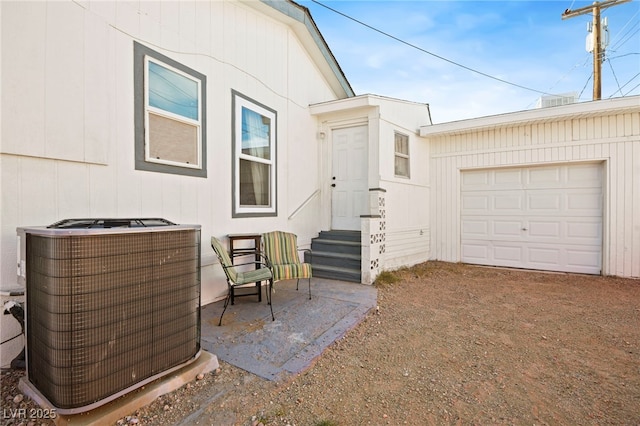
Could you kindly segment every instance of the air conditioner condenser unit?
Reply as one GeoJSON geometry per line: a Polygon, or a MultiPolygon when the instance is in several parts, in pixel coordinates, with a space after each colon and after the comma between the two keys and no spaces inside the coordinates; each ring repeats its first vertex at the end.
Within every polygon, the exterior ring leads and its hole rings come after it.
{"type": "Polygon", "coordinates": [[[18,228],[19,259],[18,280],[26,288],[26,384],[46,400],[62,414],[75,414],[98,407],[196,360],[200,353],[200,225],[176,225],[163,219],[68,219],[46,227],[30,227],[18,228]]]}

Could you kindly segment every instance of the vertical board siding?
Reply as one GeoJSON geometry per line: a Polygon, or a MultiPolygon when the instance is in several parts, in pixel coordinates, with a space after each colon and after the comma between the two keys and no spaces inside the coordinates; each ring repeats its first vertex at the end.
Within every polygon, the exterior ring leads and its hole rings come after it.
{"type": "MultiPolygon", "coordinates": [[[[3,67],[2,127],[2,226],[0,282],[6,287],[15,281],[15,227],[45,225],[70,217],[164,217],[178,223],[202,223],[202,234],[219,236],[236,232],[253,232],[286,227],[309,235],[309,223],[320,223],[321,207],[310,205],[303,215],[307,223],[287,222],[288,213],[300,203],[299,193],[308,196],[319,186],[316,178],[302,179],[285,171],[289,159],[305,158],[308,175],[317,176],[318,155],[315,118],[309,115],[308,104],[336,99],[336,94],[290,26],[240,1],[206,2],[184,0],[180,2],[5,2],[0,6],[3,33],[15,35],[2,41],[3,58],[10,58],[13,65],[3,67]],[[133,44],[134,39],[207,76],[208,175],[206,179],[139,171],[134,167],[134,87],[133,44]],[[278,217],[231,221],[231,93],[232,88],[278,111],[278,217]],[[294,200],[289,200],[290,186],[297,192],[294,200]],[[288,135],[295,128],[296,138],[288,135]]],[[[211,266],[203,274],[203,304],[225,293],[226,284],[220,270],[211,266]]],[[[203,245],[203,256],[213,259],[212,251],[203,245]]]]}
{"type": "Polygon", "coordinates": [[[640,277],[640,184],[640,112],[621,114],[587,118],[577,118],[559,122],[521,125],[506,129],[472,131],[462,134],[445,134],[428,138],[432,151],[431,179],[435,186],[432,195],[431,259],[460,262],[460,172],[465,169],[536,165],[548,163],[588,161],[603,162],[604,184],[604,211],[603,274],[630,277],[640,277]]]}
{"type": "MultiPolygon", "coordinates": [[[[638,212],[640,212],[640,188],[640,165],[637,160],[640,159],[640,143],[634,143],[632,147],[632,152],[631,157],[636,159],[632,165],[632,180],[629,182],[633,196],[633,202],[631,209],[634,214],[632,214],[632,239],[631,243],[632,261],[631,259],[632,267],[631,276],[636,277],[640,277],[640,218],[638,212]]],[[[640,134],[640,123],[634,123],[634,132],[640,134]]]]}

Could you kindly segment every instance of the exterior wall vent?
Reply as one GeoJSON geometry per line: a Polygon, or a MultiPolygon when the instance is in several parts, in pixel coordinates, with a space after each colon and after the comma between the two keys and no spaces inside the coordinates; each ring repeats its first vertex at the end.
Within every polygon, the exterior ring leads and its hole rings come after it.
{"type": "Polygon", "coordinates": [[[26,385],[45,399],[62,414],[75,414],[95,408],[194,361],[200,353],[200,225],[176,225],[163,219],[74,219],[62,221],[48,227],[18,228],[19,259],[18,279],[26,288],[26,354],[27,364],[26,385]]]}

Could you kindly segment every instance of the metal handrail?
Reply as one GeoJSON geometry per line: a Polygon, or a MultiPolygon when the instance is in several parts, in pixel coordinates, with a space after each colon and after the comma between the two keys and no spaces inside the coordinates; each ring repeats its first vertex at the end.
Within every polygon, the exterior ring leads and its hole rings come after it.
{"type": "Polygon", "coordinates": [[[316,189],[300,206],[296,208],[292,214],[288,217],[288,220],[292,220],[303,208],[311,202],[314,197],[320,193],[320,189],[316,189]]]}

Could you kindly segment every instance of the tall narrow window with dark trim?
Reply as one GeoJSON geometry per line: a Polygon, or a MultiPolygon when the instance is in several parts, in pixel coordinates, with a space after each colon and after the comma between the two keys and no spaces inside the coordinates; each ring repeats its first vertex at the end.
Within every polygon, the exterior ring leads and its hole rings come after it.
{"type": "Polygon", "coordinates": [[[135,68],[136,140],[136,169],[143,170],[206,177],[206,118],[205,109],[206,77],[199,73],[173,60],[138,43],[134,43],[135,68]]]}
{"type": "Polygon", "coordinates": [[[395,175],[401,177],[410,177],[410,168],[409,145],[409,137],[406,135],[398,133],[395,133],[394,141],[395,153],[394,163],[395,175]]]}
{"type": "Polygon", "coordinates": [[[254,216],[272,216],[277,214],[276,203],[276,119],[277,115],[275,111],[234,91],[233,96],[233,196],[234,200],[233,217],[254,216]]]}

